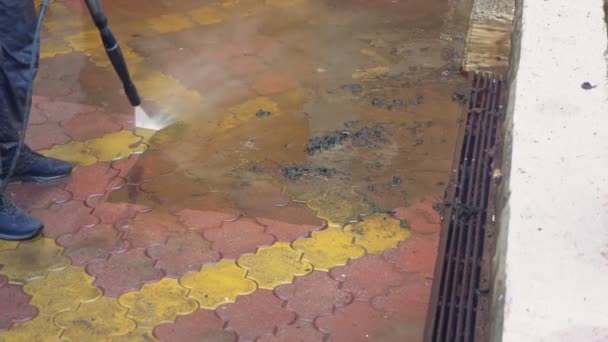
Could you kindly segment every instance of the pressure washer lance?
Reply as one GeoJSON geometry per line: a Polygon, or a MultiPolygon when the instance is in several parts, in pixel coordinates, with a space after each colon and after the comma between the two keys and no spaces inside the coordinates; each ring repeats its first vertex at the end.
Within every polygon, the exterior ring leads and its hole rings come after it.
{"type": "MultiPolygon", "coordinates": [[[[99,0],[86,0],[86,4],[93,20],[99,31],[108,56],[123,85],[125,93],[128,98],[131,105],[136,108],[136,112],[145,112],[140,108],[141,100],[136,88],[131,79],[128,69],[118,42],[109,28],[107,19],[99,0]]],[[[40,49],[40,34],[44,17],[50,0],[42,0],[40,6],[34,38],[32,55],[29,66],[31,77],[27,90],[26,103],[23,114],[23,126],[19,134],[19,139],[14,156],[11,161],[7,174],[0,181],[0,193],[4,193],[9,182],[13,174],[23,148],[32,104],[32,97],[36,63],[40,49]]]]}

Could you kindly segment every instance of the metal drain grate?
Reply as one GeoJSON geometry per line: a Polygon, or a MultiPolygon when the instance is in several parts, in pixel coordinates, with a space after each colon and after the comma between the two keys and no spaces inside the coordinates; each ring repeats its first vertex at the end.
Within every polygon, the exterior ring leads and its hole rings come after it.
{"type": "Polygon", "coordinates": [[[426,342],[463,341],[483,341],[483,328],[489,302],[491,249],[494,244],[494,194],[497,182],[500,178],[498,162],[499,130],[502,122],[506,88],[505,81],[495,75],[481,74],[472,74],[470,78],[471,89],[467,110],[466,121],[458,146],[462,146],[457,155],[455,173],[445,199],[443,227],[428,319],[425,338],[426,342]]]}

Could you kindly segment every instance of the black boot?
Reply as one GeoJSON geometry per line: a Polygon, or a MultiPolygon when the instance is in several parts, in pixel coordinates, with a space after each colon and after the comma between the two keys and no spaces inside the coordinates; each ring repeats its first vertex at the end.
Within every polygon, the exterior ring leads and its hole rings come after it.
{"type": "MultiPolygon", "coordinates": [[[[72,167],[69,163],[56,159],[44,156],[31,150],[28,146],[24,146],[11,178],[11,180],[29,182],[35,182],[42,183],[55,181],[70,175],[72,167]]],[[[11,164],[13,156],[15,155],[15,149],[12,149],[2,156],[2,175],[6,175],[11,164]]]]}
{"type": "Polygon", "coordinates": [[[16,207],[12,200],[4,194],[0,194],[0,239],[9,240],[24,240],[29,239],[37,235],[41,230],[43,226],[42,223],[24,211],[16,207]]]}

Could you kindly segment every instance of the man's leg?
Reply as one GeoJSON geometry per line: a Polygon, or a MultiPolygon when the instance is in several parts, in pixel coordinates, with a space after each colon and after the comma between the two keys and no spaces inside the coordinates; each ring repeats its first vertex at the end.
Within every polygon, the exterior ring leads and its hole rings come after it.
{"type": "MultiPolygon", "coordinates": [[[[0,153],[2,165],[1,173],[6,174],[15,153],[19,134],[24,128],[24,113],[27,97],[27,92],[37,71],[37,55],[35,69],[31,71],[29,67],[35,48],[34,37],[37,19],[36,11],[32,0],[0,0],[0,7],[0,125],[0,153]]],[[[42,182],[60,179],[70,174],[72,166],[67,163],[53,159],[44,157],[32,151],[26,146],[21,152],[21,156],[12,175],[17,180],[42,182]]]]}
{"type": "MultiPolygon", "coordinates": [[[[29,88],[37,70],[30,70],[29,65],[35,49],[34,35],[37,18],[33,0],[0,0],[0,178],[5,178],[17,148],[19,136],[24,131],[24,112],[29,88]]],[[[71,166],[67,163],[53,159],[43,157],[25,146],[17,163],[13,174],[17,179],[41,181],[51,180],[67,176],[71,170],[71,166]]],[[[16,207],[7,195],[0,193],[0,239],[10,239],[14,240],[30,238],[38,233],[43,226],[40,222],[22,210],[16,207]]]]}

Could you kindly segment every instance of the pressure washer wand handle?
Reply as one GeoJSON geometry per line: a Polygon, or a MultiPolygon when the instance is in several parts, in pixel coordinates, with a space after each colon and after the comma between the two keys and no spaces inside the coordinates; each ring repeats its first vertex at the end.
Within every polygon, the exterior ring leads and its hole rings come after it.
{"type": "Polygon", "coordinates": [[[108,21],[101,5],[100,0],[85,0],[87,6],[93,20],[99,31],[108,56],[123,85],[126,94],[132,106],[136,107],[142,103],[137,90],[131,79],[129,71],[125,60],[119,45],[108,25],[108,21]]]}

